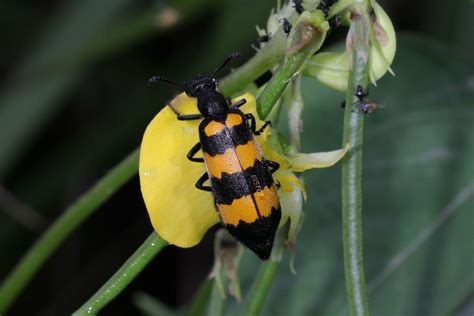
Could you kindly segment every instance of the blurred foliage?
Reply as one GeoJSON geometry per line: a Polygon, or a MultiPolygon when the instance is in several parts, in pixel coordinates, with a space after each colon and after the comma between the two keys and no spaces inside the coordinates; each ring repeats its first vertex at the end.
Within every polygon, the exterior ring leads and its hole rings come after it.
{"type": "MultiPolygon", "coordinates": [[[[474,136],[471,131],[471,123],[474,118],[474,75],[471,63],[428,39],[417,36],[400,36],[396,60],[393,67],[397,77],[387,76],[379,82],[379,86],[370,90],[370,97],[385,106],[367,117],[364,150],[364,249],[367,281],[371,290],[369,298],[373,315],[444,315],[453,313],[473,294],[474,286],[474,244],[472,240],[472,225],[474,221],[474,136]],[[413,245],[414,240],[426,234],[436,220],[441,220],[434,233],[424,242],[413,245]],[[384,270],[392,264],[389,274],[384,270]]],[[[292,275],[289,268],[282,267],[265,303],[264,315],[345,315],[347,310],[341,240],[340,209],[340,168],[332,168],[305,175],[308,198],[302,232],[296,247],[296,275],[292,275]]],[[[303,151],[330,150],[341,140],[342,111],[338,107],[343,97],[308,79],[303,83],[305,108],[303,115],[306,119],[302,136],[303,151]]],[[[256,260],[247,256],[241,270],[242,279],[253,280],[256,260]]]]}
{"type": "MultiPolygon", "coordinates": [[[[229,52],[242,51],[245,59],[253,53],[250,44],[256,41],[255,24],[264,25],[274,1],[186,0],[168,1],[92,0],[70,1],[4,1],[0,3],[2,46],[0,53],[0,176],[4,187],[20,200],[51,221],[73,200],[140,143],[142,133],[148,122],[176,91],[173,87],[150,88],[145,84],[149,76],[159,73],[175,79],[187,78],[212,68],[229,52]],[[174,26],[167,28],[157,22],[157,17],[169,7],[175,8],[180,17],[174,26]]],[[[392,258],[408,247],[465,187],[472,186],[474,141],[470,126],[474,116],[472,45],[472,1],[449,2],[425,0],[412,5],[411,1],[387,2],[386,10],[399,28],[425,32],[438,39],[440,45],[424,37],[410,36],[401,39],[394,67],[397,77],[385,77],[372,91],[370,97],[386,105],[367,119],[364,210],[366,271],[368,281],[376,280],[392,258]]],[[[12,314],[60,315],[69,313],[86,300],[151,232],[136,180],[122,190],[69,241],[47,265],[12,309],[12,314]]],[[[474,298],[472,223],[474,206],[471,198],[453,213],[437,231],[369,294],[374,315],[440,315],[454,312],[474,298]]],[[[341,246],[339,168],[314,172],[306,178],[309,196],[304,227],[296,252],[296,277],[282,266],[264,309],[265,314],[343,314],[346,303],[341,246]]],[[[205,244],[188,251],[165,250],[134,284],[105,310],[103,314],[134,313],[130,296],[134,290],[145,290],[173,307],[189,299],[210,266],[210,253],[205,244]]],[[[302,148],[309,152],[333,149],[341,145],[342,113],[337,107],[343,97],[309,80],[305,84],[305,129],[302,148]]],[[[0,246],[4,254],[0,263],[0,279],[9,272],[36,235],[1,212],[0,217],[0,246]]],[[[241,270],[247,285],[254,276],[257,259],[247,255],[241,270]]],[[[153,310],[154,305],[143,295],[139,304],[144,309],[153,310]]]]}

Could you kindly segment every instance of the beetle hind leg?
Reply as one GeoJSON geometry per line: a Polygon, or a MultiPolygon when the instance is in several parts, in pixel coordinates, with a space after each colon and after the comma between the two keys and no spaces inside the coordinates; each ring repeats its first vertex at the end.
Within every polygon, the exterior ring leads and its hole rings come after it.
{"type": "Polygon", "coordinates": [[[280,164],[277,162],[269,160],[264,160],[267,162],[269,169],[269,170],[272,174],[277,171],[280,167],[280,164]]]}
{"type": "Polygon", "coordinates": [[[201,145],[202,144],[198,143],[197,144],[193,146],[190,150],[187,155],[187,159],[194,162],[204,162],[204,158],[202,158],[194,157],[197,152],[201,149],[201,145]]]}
{"type": "Polygon", "coordinates": [[[204,186],[204,182],[210,179],[207,173],[204,173],[198,180],[195,185],[197,189],[210,192],[212,191],[212,187],[210,186],[204,186]]]}

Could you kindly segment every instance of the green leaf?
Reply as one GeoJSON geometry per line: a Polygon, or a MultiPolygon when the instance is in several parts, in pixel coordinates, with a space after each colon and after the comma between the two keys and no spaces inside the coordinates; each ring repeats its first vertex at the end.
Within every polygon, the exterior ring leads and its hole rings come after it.
{"type": "MultiPolygon", "coordinates": [[[[385,105],[366,118],[364,149],[364,201],[363,208],[365,271],[369,289],[369,302],[373,315],[443,315],[457,311],[474,292],[474,244],[472,240],[472,227],[474,220],[474,136],[472,129],[474,113],[473,65],[447,49],[423,37],[411,36],[400,36],[400,44],[394,64],[395,77],[387,76],[371,89],[369,98],[385,105]]],[[[308,195],[303,226],[296,247],[295,276],[283,262],[263,309],[263,315],[347,315],[347,310],[342,252],[341,225],[340,166],[331,168],[305,172],[304,176],[308,195]]],[[[304,111],[303,152],[324,151],[340,145],[343,112],[339,105],[345,96],[336,94],[313,80],[308,79],[303,83],[304,111]]],[[[246,256],[241,266],[243,289],[255,276],[255,260],[246,256]]]]}
{"type": "Polygon", "coordinates": [[[177,315],[177,313],[160,301],[151,295],[144,292],[139,292],[134,294],[133,301],[136,306],[140,311],[143,316],[172,316],[177,315]]]}

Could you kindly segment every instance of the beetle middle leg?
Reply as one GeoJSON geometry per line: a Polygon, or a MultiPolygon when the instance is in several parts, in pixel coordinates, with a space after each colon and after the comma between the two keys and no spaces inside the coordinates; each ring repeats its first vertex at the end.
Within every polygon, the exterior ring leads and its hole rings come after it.
{"type": "Polygon", "coordinates": [[[250,127],[252,131],[255,135],[260,135],[268,126],[272,126],[271,121],[265,121],[265,122],[260,129],[256,130],[256,120],[253,114],[251,113],[246,113],[245,116],[246,120],[250,121],[250,127]]]}
{"type": "Polygon", "coordinates": [[[204,162],[204,158],[194,157],[197,152],[201,149],[201,145],[199,141],[198,143],[191,148],[187,155],[187,159],[194,162],[204,162]]]}
{"type": "Polygon", "coordinates": [[[206,173],[204,173],[198,180],[195,185],[197,189],[205,191],[212,191],[212,187],[210,186],[204,186],[204,182],[208,180],[209,180],[209,175],[206,173]]]}
{"type": "Polygon", "coordinates": [[[267,162],[269,169],[269,170],[272,174],[277,171],[280,167],[280,164],[277,162],[265,159],[266,163],[267,162]]]}

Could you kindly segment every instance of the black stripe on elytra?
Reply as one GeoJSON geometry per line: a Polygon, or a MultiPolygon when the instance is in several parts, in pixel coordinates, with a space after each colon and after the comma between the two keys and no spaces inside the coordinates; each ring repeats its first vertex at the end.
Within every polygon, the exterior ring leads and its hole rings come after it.
{"type": "Polygon", "coordinates": [[[230,205],[234,199],[238,199],[244,196],[252,194],[264,189],[264,187],[271,187],[273,184],[273,179],[268,169],[266,162],[259,160],[255,160],[254,165],[246,169],[242,172],[237,172],[232,174],[222,173],[221,179],[211,177],[211,183],[215,200],[217,204],[225,204],[230,205]]]}
{"type": "Polygon", "coordinates": [[[241,220],[237,226],[229,225],[231,224],[226,225],[229,233],[258,255],[263,260],[268,259],[271,253],[272,247],[274,241],[275,233],[278,227],[281,217],[281,207],[276,208],[272,208],[270,215],[267,217],[262,217],[251,223],[246,223],[241,220]]]}
{"type": "Polygon", "coordinates": [[[223,154],[227,149],[236,147],[247,143],[253,139],[253,133],[249,127],[245,120],[240,125],[233,126],[211,136],[207,136],[204,130],[207,125],[210,121],[205,119],[201,125],[200,124],[199,130],[201,147],[203,151],[212,156],[219,154],[223,154]]]}

